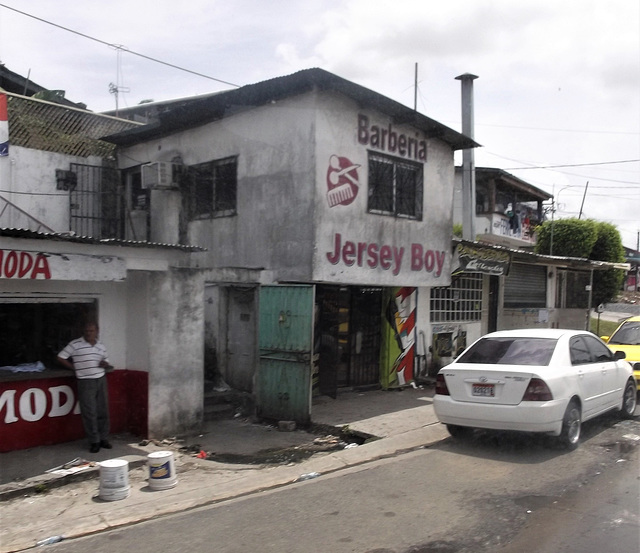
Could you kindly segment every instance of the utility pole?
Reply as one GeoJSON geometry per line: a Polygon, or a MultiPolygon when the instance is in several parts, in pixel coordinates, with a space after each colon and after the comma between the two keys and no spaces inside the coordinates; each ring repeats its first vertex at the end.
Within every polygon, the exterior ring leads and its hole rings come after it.
{"type": "Polygon", "coordinates": [[[587,181],[584,192],[580,210],[578,219],[580,220],[581,218],[582,213],[588,187],[589,181],[587,181]]]}

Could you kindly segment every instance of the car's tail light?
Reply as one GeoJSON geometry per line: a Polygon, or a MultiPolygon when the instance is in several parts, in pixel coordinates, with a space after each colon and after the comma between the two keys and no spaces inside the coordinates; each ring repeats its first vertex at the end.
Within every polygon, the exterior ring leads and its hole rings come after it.
{"type": "Polygon", "coordinates": [[[549,401],[553,399],[553,396],[548,386],[542,379],[536,378],[532,378],[523,396],[523,401],[549,401]]]}
{"type": "Polygon", "coordinates": [[[450,395],[446,383],[445,379],[443,374],[437,374],[436,379],[435,394],[444,395],[450,395]]]}

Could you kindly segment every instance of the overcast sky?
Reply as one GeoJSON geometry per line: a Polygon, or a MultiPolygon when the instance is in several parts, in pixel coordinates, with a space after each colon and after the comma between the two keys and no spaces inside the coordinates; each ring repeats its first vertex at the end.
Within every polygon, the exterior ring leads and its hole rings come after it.
{"type": "Polygon", "coordinates": [[[44,87],[65,90],[68,100],[86,103],[94,112],[116,109],[116,95],[110,92],[110,83],[121,89],[117,97],[119,107],[133,106],[146,99],[162,100],[211,92],[260,81],[317,66],[413,107],[415,70],[418,65],[417,110],[460,132],[460,83],[454,77],[467,72],[480,77],[474,82],[475,138],[483,147],[476,150],[476,166],[499,167],[556,196],[556,218],[578,216],[582,206],[582,216],[616,224],[626,246],[636,248],[640,226],[640,3],[636,0],[255,0],[110,0],[106,2],[80,2],[73,0],[0,0],[0,62],[44,87]]]}

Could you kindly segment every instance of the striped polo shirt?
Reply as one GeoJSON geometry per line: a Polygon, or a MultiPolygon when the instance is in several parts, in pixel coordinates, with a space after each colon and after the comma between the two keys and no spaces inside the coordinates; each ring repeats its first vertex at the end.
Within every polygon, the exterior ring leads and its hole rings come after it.
{"type": "Polygon", "coordinates": [[[102,377],[105,373],[105,369],[98,365],[103,360],[108,361],[106,349],[102,343],[98,341],[93,346],[82,337],[71,341],[58,355],[63,359],[69,359],[71,357],[77,379],[94,379],[102,377]]]}

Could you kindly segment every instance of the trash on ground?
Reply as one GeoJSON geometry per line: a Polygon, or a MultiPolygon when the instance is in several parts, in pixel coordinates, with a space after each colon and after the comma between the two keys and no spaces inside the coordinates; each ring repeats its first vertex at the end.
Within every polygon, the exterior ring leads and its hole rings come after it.
{"type": "Polygon", "coordinates": [[[58,466],[47,470],[44,472],[48,473],[60,475],[68,475],[77,473],[91,468],[97,466],[95,462],[84,459],[78,457],[68,462],[58,466]]]}
{"type": "Polygon", "coordinates": [[[56,535],[55,536],[51,536],[45,539],[37,541],[35,545],[40,546],[48,545],[60,542],[64,539],[64,536],[56,535]]]}
{"type": "Polygon", "coordinates": [[[309,472],[311,473],[306,473],[301,475],[298,479],[300,481],[313,479],[319,477],[321,474],[318,472],[309,472]]]}

